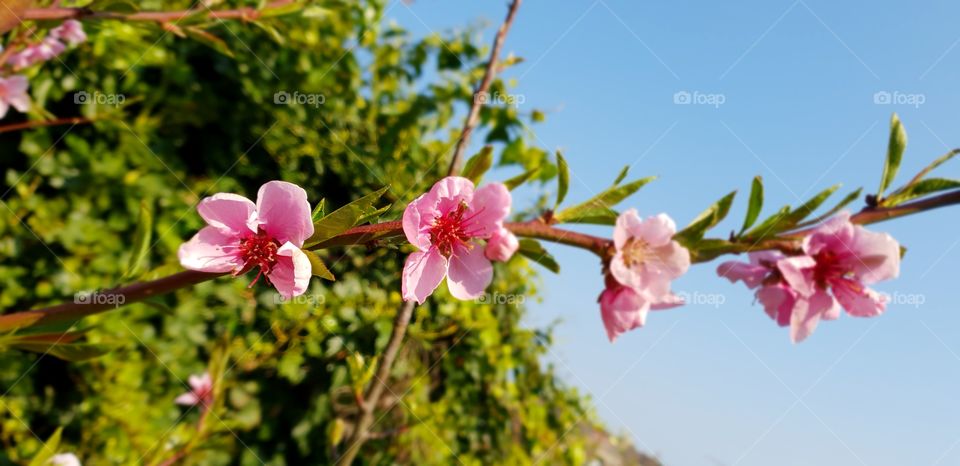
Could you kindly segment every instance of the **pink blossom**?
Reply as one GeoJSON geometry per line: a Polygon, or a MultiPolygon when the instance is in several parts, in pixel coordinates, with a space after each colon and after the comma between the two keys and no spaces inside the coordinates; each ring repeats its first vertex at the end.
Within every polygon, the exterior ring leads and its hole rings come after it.
{"type": "Polygon", "coordinates": [[[798,300],[797,293],[788,285],[784,283],[777,268],[778,261],[786,257],[778,251],[760,251],[749,253],[749,263],[731,261],[722,263],[718,268],[717,273],[733,282],[743,281],[748,288],[753,289],[759,288],[755,295],[757,299],[763,305],[767,315],[781,326],[790,325],[793,310],[798,300]]]}
{"type": "Polygon", "coordinates": [[[409,204],[404,212],[402,223],[407,240],[420,250],[407,257],[402,275],[402,295],[404,300],[414,300],[422,304],[446,276],[449,292],[458,299],[473,299],[481,295],[492,279],[492,265],[484,253],[484,246],[478,240],[489,239],[503,227],[503,220],[509,214],[511,202],[510,193],[502,183],[493,183],[475,190],[472,181],[462,177],[446,177],[435,184],[430,191],[422,195],[409,204]]]}
{"type": "Polygon", "coordinates": [[[83,29],[82,23],[73,19],[65,21],[60,25],[50,31],[50,37],[61,40],[72,46],[74,46],[86,41],[87,37],[83,29]]]}
{"type": "Polygon", "coordinates": [[[188,382],[191,390],[178,396],[175,400],[176,404],[187,406],[191,406],[200,405],[204,408],[208,407],[212,402],[213,398],[213,387],[212,380],[209,373],[205,372],[200,375],[189,375],[188,382]]]}
{"type": "Polygon", "coordinates": [[[505,228],[500,228],[487,240],[487,244],[485,250],[485,257],[493,261],[507,262],[519,248],[519,242],[516,236],[511,232],[505,228]]]}
{"type": "Polygon", "coordinates": [[[76,455],[72,453],[60,453],[52,456],[48,462],[51,466],[81,466],[81,463],[76,455]]]}
{"type": "Polygon", "coordinates": [[[239,194],[219,193],[202,200],[198,206],[198,212],[208,225],[180,247],[178,255],[182,266],[191,270],[215,273],[232,273],[235,277],[259,266],[259,271],[251,287],[264,275],[283,297],[288,298],[302,294],[306,291],[312,271],[308,256],[299,248],[314,232],[310,207],[306,192],[296,185],[281,181],[271,181],[260,187],[256,204],[239,194]]]}
{"type": "Polygon", "coordinates": [[[888,234],[871,232],[861,226],[850,223],[850,213],[843,213],[826,222],[804,239],[803,248],[805,255],[786,258],[778,261],[778,268],[785,282],[806,301],[795,309],[793,317],[794,322],[792,336],[795,341],[800,342],[813,332],[821,318],[837,318],[840,306],[850,315],[858,317],[871,317],[879,315],[885,310],[885,301],[881,295],[866,286],[881,281],[895,278],[899,275],[900,257],[900,247],[897,241],[888,234]]]}
{"type": "Polygon", "coordinates": [[[690,256],[688,250],[672,239],[677,229],[672,219],[665,214],[649,217],[645,220],[641,220],[635,209],[628,209],[619,216],[616,222],[613,235],[616,252],[610,263],[610,272],[619,283],[646,294],[655,303],[671,297],[670,288],[671,281],[686,273],[690,265],[690,256]]]}
{"type": "Polygon", "coordinates": [[[22,50],[11,55],[8,59],[8,63],[15,68],[19,69],[31,66],[35,64],[47,61],[61,54],[66,48],[64,44],[52,36],[47,36],[39,42],[28,46],[22,50]]]}
{"type": "Polygon", "coordinates": [[[671,294],[665,298],[661,296],[656,303],[644,292],[640,292],[630,287],[622,285],[611,278],[599,298],[601,309],[601,315],[608,338],[612,344],[620,334],[645,325],[647,315],[650,310],[660,310],[672,308],[684,304],[680,298],[671,294]]]}
{"type": "Polygon", "coordinates": [[[4,78],[0,77],[0,119],[5,116],[11,106],[22,112],[26,112],[29,108],[29,98],[27,94],[28,82],[25,76],[15,75],[4,78]]]}

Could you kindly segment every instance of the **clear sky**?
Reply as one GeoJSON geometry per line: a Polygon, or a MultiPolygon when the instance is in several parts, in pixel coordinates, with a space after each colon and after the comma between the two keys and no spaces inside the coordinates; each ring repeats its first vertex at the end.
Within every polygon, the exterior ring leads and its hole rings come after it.
{"type": "MultiPolygon", "coordinates": [[[[799,0],[724,2],[598,0],[574,1],[526,0],[504,49],[527,59],[505,75],[520,80],[514,92],[525,97],[522,109],[550,109],[546,123],[534,127],[541,147],[564,150],[573,171],[569,200],[584,199],[606,187],[623,165],[633,164],[632,176],[657,175],[661,178],[625,202],[645,215],[667,212],[682,226],[728,190],[741,190],[731,215],[716,232],[727,232],[740,225],[751,178],[759,173],[766,181],[767,211],[803,199],[835,183],[876,190],[885,151],[890,113],[899,112],[910,138],[901,176],[909,176],[950,147],[960,147],[960,27],[960,3],[947,1],[916,2],[799,0]],[[675,104],[674,94],[684,91],[704,101],[711,95],[722,105],[675,104]]],[[[613,345],[606,340],[595,299],[603,287],[598,259],[582,251],[550,246],[564,269],[560,276],[544,272],[544,302],[532,305],[529,325],[546,325],[560,319],[557,343],[550,358],[567,382],[591,396],[603,421],[670,465],[960,465],[960,317],[956,298],[960,253],[960,207],[871,227],[891,233],[909,249],[898,280],[881,284],[878,289],[919,303],[891,305],[882,317],[824,322],[810,339],[798,346],[755,305],[749,290],[716,277],[717,262],[695,266],[674,285],[676,290],[723,303],[692,305],[651,315],[646,327],[624,335],[613,345]]],[[[491,22],[482,39],[487,43],[505,13],[507,1],[393,1],[387,15],[418,35],[450,30],[480,19],[491,22]]],[[[958,165],[947,165],[940,176],[960,178],[958,165]]]]}

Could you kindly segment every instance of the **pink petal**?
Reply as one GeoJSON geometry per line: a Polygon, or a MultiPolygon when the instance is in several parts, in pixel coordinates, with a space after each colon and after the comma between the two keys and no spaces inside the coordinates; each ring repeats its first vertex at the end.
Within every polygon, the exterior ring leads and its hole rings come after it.
{"type": "Polygon", "coordinates": [[[258,216],[263,229],[272,237],[281,243],[289,242],[297,247],[301,247],[306,239],[313,235],[314,231],[311,208],[307,198],[307,193],[297,185],[282,181],[270,181],[262,186],[258,192],[257,205],[258,216]]]}
{"type": "Polygon", "coordinates": [[[307,290],[312,273],[312,267],[307,256],[301,249],[290,242],[285,242],[277,251],[277,262],[267,275],[270,282],[286,300],[302,294],[307,290]]]}
{"type": "Polygon", "coordinates": [[[853,269],[855,274],[865,283],[872,283],[895,278],[899,275],[900,261],[900,245],[890,234],[867,231],[864,227],[856,226],[854,236],[850,247],[857,257],[850,261],[850,265],[853,269]]]}
{"type": "Polygon", "coordinates": [[[501,183],[491,183],[482,187],[475,192],[464,217],[464,227],[469,236],[480,238],[488,238],[501,228],[504,220],[510,212],[511,204],[511,196],[509,190],[501,183]]]}
{"type": "Polygon", "coordinates": [[[407,257],[402,274],[402,296],[405,301],[415,300],[418,304],[422,304],[434,291],[443,279],[447,272],[447,259],[435,248],[431,248],[426,251],[414,252],[407,257]]]}
{"type": "Polygon", "coordinates": [[[721,263],[717,270],[717,274],[723,278],[727,278],[730,282],[734,283],[738,280],[743,281],[749,289],[757,288],[762,282],[772,271],[768,268],[763,266],[747,263],[735,261],[721,263]]]}
{"type": "Polygon", "coordinates": [[[229,193],[218,193],[212,196],[204,198],[199,204],[197,208],[199,214],[208,224],[226,235],[237,236],[244,236],[250,233],[256,233],[258,228],[258,219],[256,215],[256,205],[248,199],[240,195],[229,193]]]}
{"type": "Polygon", "coordinates": [[[193,238],[181,245],[178,251],[178,257],[182,266],[186,269],[205,272],[218,273],[232,272],[242,267],[243,263],[237,254],[237,249],[239,242],[239,237],[224,234],[212,226],[202,228],[193,238]]]}
{"type": "Polygon", "coordinates": [[[786,282],[795,290],[803,296],[809,296],[813,294],[815,290],[815,284],[812,277],[812,268],[816,266],[816,262],[811,256],[792,256],[777,261],[777,267],[786,282]]]}
{"type": "Polygon", "coordinates": [[[788,287],[782,284],[765,286],[758,290],[756,294],[757,299],[764,306],[765,312],[781,326],[789,325],[797,300],[796,293],[788,287]]]}
{"type": "Polygon", "coordinates": [[[690,266],[690,256],[688,250],[675,241],[670,241],[666,244],[658,247],[652,250],[652,255],[644,264],[645,266],[653,269],[671,279],[678,278],[687,272],[690,266]]]}
{"type": "Polygon", "coordinates": [[[885,301],[881,295],[863,285],[863,284],[852,280],[843,279],[831,281],[831,289],[842,307],[852,316],[861,317],[873,317],[882,314],[885,310],[885,301]]]}
{"type": "Polygon", "coordinates": [[[834,299],[828,294],[822,291],[818,291],[808,298],[802,298],[798,300],[791,317],[791,340],[795,343],[799,343],[806,339],[815,330],[820,319],[825,312],[829,312],[835,305],[834,299]]]}
{"type": "Polygon", "coordinates": [[[510,259],[519,248],[519,242],[516,236],[511,232],[505,228],[501,228],[494,233],[488,240],[484,252],[486,257],[491,260],[505,262],[510,259]]]}
{"type": "Polygon", "coordinates": [[[601,316],[608,338],[611,343],[621,334],[644,325],[650,305],[642,296],[628,287],[618,287],[614,289],[606,288],[600,296],[601,316]]]}
{"type": "Polygon", "coordinates": [[[0,119],[4,118],[8,112],[9,110],[10,105],[4,100],[0,99],[0,119]]]}
{"type": "Polygon", "coordinates": [[[439,211],[436,209],[437,199],[430,193],[425,193],[407,205],[404,211],[402,222],[404,232],[408,241],[422,250],[427,250],[431,246],[429,229],[439,215],[439,211]]]}
{"type": "Polygon", "coordinates": [[[655,247],[667,245],[671,242],[673,237],[676,232],[676,227],[675,222],[667,215],[662,213],[655,216],[648,217],[640,226],[640,232],[639,236],[648,244],[655,247]]]}
{"type": "Polygon", "coordinates": [[[642,288],[643,282],[643,275],[641,269],[628,267],[624,262],[622,252],[618,251],[615,254],[610,263],[610,271],[613,276],[620,284],[635,288],[642,288]]]}
{"type": "Polygon", "coordinates": [[[613,238],[615,246],[617,250],[622,249],[629,239],[635,236],[639,232],[642,222],[635,208],[629,208],[618,216],[614,228],[613,238]]]}
{"type": "Polygon", "coordinates": [[[174,401],[176,404],[188,406],[192,406],[198,404],[200,400],[195,393],[191,392],[187,392],[178,396],[174,401]]]}
{"type": "Polygon", "coordinates": [[[450,293],[458,299],[465,300],[474,299],[482,295],[491,282],[493,274],[493,268],[490,260],[486,258],[482,249],[475,245],[471,248],[461,246],[454,249],[449,261],[449,268],[447,272],[447,283],[450,293]]]}
{"type": "Polygon", "coordinates": [[[466,178],[455,176],[448,176],[435,183],[428,194],[436,201],[436,208],[441,215],[455,209],[463,202],[469,205],[474,196],[474,186],[473,182],[466,178]]]}

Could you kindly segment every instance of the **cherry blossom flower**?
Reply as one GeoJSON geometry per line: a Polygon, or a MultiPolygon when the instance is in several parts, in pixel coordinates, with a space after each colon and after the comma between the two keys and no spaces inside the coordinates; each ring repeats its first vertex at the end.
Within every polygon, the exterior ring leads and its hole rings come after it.
{"type": "Polygon", "coordinates": [[[52,456],[48,462],[51,466],[81,466],[81,463],[76,455],[72,453],[60,453],[52,456]]]}
{"type": "Polygon", "coordinates": [[[717,273],[734,281],[741,280],[751,289],[760,287],[756,294],[768,314],[782,326],[790,325],[792,342],[799,343],[812,334],[821,319],[832,320],[839,318],[841,307],[855,317],[869,317],[880,315],[885,309],[885,299],[866,285],[893,278],[899,275],[900,253],[899,245],[889,234],[872,232],[851,223],[849,213],[843,213],[824,223],[803,240],[803,254],[789,257],[770,251],[750,254],[750,263],[727,262],[720,265],[717,273]]]}
{"type": "Polygon", "coordinates": [[[28,82],[26,77],[17,75],[4,78],[0,76],[0,119],[5,116],[11,106],[22,112],[26,112],[29,108],[30,101],[27,94],[28,82]]]}
{"type": "Polygon", "coordinates": [[[200,375],[189,375],[188,382],[191,390],[180,395],[174,400],[176,404],[187,406],[201,405],[204,409],[211,404],[213,397],[213,390],[212,381],[209,373],[205,372],[200,375]]]}
{"type": "Polygon", "coordinates": [[[61,40],[69,45],[74,46],[86,41],[87,37],[83,29],[82,23],[76,20],[65,20],[60,26],[59,26],[51,30],[49,37],[56,39],[61,40]]]}
{"type": "Polygon", "coordinates": [[[803,250],[806,255],[790,257],[777,261],[778,268],[786,283],[803,298],[794,311],[792,318],[796,323],[792,328],[792,336],[795,342],[801,341],[813,332],[821,318],[829,319],[838,317],[840,307],[854,317],[871,317],[879,315],[885,310],[885,298],[866,286],[881,281],[895,278],[899,275],[900,259],[900,247],[897,241],[888,234],[872,232],[850,222],[850,214],[845,212],[824,223],[803,240],[803,250]]]}
{"type": "Polygon", "coordinates": [[[47,36],[39,42],[28,46],[22,50],[11,55],[8,59],[8,63],[16,69],[26,68],[35,64],[47,61],[61,54],[67,47],[55,37],[47,36]]]}
{"type": "Polygon", "coordinates": [[[687,272],[690,265],[690,256],[688,250],[672,239],[677,230],[674,221],[665,214],[649,217],[645,220],[641,220],[636,209],[628,209],[617,218],[613,235],[616,252],[610,263],[610,272],[620,284],[630,287],[644,295],[654,303],[673,299],[670,290],[670,282],[687,272]]]}
{"type": "Polygon", "coordinates": [[[620,334],[641,327],[645,324],[647,315],[650,310],[665,310],[684,304],[680,298],[672,294],[656,303],[646,296],[632,288],[619,283],[614,279],[608,279],[607,285],[599,298],[602,320],[609,340],[612,344],[620,334]]]}
{"type": "Polygon", "coordinates": [[[485,256],[484,247],[478,240],[489,239],[503,228],[503,220],[509,214],[511,203],[510,193],[502,183],[492,183],[475,190],[474,184],[467,178],[451,176],[438,181],[430,190],[413,201],[405,209],[402,222],[407,240],[419,249],[406,259],[402,275],[402,295],[404,300],[413,300],[422,304],[446,276],[449,291],[456,298],[464,300],[478,298],[491,282],[493,270],[490,260],[485,256]]]}
{"type": "Polygon", "coordinates": [[[281,181],[271,181],[260,187],[256,204],[239,194],[219,193],[202,200],[198,206],[198,212],[208,225],[180,247],[178,254],[182,267],[192,270],[215,273],[231,272],[235,277],[259,267],[258,274],[251,283],[251,288],[263,275],[285,299],[297,296],[306,291],[311,275],[311,263],[300,247],[315,232],[306,192],[296,185],[281,181]]]}
{"type": "Polygon", "coordinates": [[[487,240],[487,244],[485,250],[485,257],[493,261],[507,262],[519,248],[519,242],[516,236],[511,232],[505,228],[501,228],[494,232],[491,237],[487,240]]]}

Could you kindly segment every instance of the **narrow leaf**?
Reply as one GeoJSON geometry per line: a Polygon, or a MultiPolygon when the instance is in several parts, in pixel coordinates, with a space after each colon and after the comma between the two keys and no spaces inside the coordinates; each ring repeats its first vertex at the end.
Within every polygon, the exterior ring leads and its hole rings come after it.
{"type": "Polygon", "coordinates": [[[907,142],[907,135],[897,114],[893,112],[890,125],[891,129],[887,153],[879,189],[877,194],[878,198],[882,198],[883,193],[895,178],[900,166],[907,142]]]}
{"type": "Polygon", "coordinates": [[[338,209],[323,217],[314,224],[315,233],[304,243],[304,248],[308,247],[333,237],[351,228],[357,224],[363,216],[368,214],[377,210],[373,206],[382,196],[389,187],[385,187],[360,198],[338,209]]]}
{"type": "Polygon", "coordinates": [[[617,185],[625,179],[628,174],[630,167],[629,165],[628,165],[623,167],[623,168],[619,173],[616,179],[614,180],[613,185],[617,185]]]}
{"type": "Polygon", "coordinates": [[[461,173],[462,176],[471,180],[475,184],[479,184],[484,174],[491,168],[493,161],[493,147],[488,145],[481,149],[481,151],[469,159],[466,163],[461,173]]]}
{"type": "Polygon", "coordinates": [[[122,278],[124,280],[139,276],[142,272],[144,263],[149,251],[151,241],[153,226],[153,218],[151,206],[145,201],[141,201],[138,223],[135,231],[132,252],[128,262],[126,271],[122,278]]]}
{"type": "Polygon", "coordinates": [[[77,362],[92,359],[103,355],[113,350],[113,346],[100,344],[82,343],[60,344],[54,344],[42,342],[20,342],[10,344],[14,348],[44,354],[48,354],[69,362],[77,362]]]}
{"type": "Polygon", "coordinates": [[[822,191],[802,205],[795,209],[784,219],[783,228],[791,228],[806,218],[811,214],[831,196],[835,192],[839,189],[841,185],[837,184],[822,191]]]}
{"type": "Polygon", "coordinates": [[[540,169],[539,167],[528,170],[521,174],[504,181],[504,185],[511,191],[537,175],[540,169]]]}
{"type": "Polygon", "coordinates": [[[757,240],[768,237],[779,232],[778,225],[786,219],[790,214],[792,208],[788,205],[782,207],[778,212],[770,216],[743,236],[757,240]]]}
{"type": "Polygon", "coordinates": [[[569,187],[569,179],[570,175],[569,171],[569,167],[565,159],[560,151],[556,151],[556,160],[558,171],[558,186],[555,209],[559,207],[565,198],[569,187]]]}
{"type": "Polygon", "coordinates": [[[44,443],[42,447],[27,466],[48,466],[53,456],[58,453],[62,432],[62,427],[59,427],[44,443]]]}
{"type": "Polygon", "coordinates": [[[331,281],[336,281],[335,277],[326,266],[321,259],[315,252],[307,250],[302,251],[306,254],[310,262],[312,269],[312,274],[321,278],[331,281]]]}
{"type": "Polygon", "coordinates": [[[901,193],[895,194],[886,199],[885,206],[895,206],[904,202],[936,192],[953,189],[960,188],[960,181],[941,178],[930,178],[918,182],[909,186],[901,193]]]}
{"type": "Polygon", "coordinates": [[[764,198],[764,190],[761,176],[757,176],[753,178],[748,204],[748,208],[744,222],[741,230],[741,234],[750,228],[757,220],[762,209],[764,198]]]}
{"type": "Polygon", "coordinates": [[[582,222],[582,219],[594,214],[604,209],[609,210],[626,198],[654,179],[656,177],[647,177],[624,185],[611,187],[590,199],[582,203],[563,210],[559,212],[555,215],[555,219],[561,222],[571,222],[573,223],[582,222]]]}
{"type": "Polygon", "coordinates": [[[559,273],[560,269],[559,265],[552,255],[548,252],[543,247],[538,241],[528,238],[524,238],[519,240],[519,247],[518,252],[522,255],[555,273],[559,273]]]}
{"type": "Polygon", "coordinates": [[[693,244],[700,240],[708,230],[716,225],[724,219],[728,214],[734,198],[736,194],[736,190],[726,195],[706,209],[700,214],[686,227],[675,235],[677,239],[686,244],[693,244]]]}
{"type": "Polygon", "coordinates": [[[845,197],[836,205],[828,211],[814,219],[796,225],[797,228],[817,224],[832,216],[854,201],[859,198],[862,192],[862,188],[858,188],[858,189],[850,193],[845,197]]]}
{"type": "Polygon", "coordinates": [[[315,207],[312,213],[312,221],[315,223],[320,219],[326,215],[326,199],[323,197],[315,207]]]}

